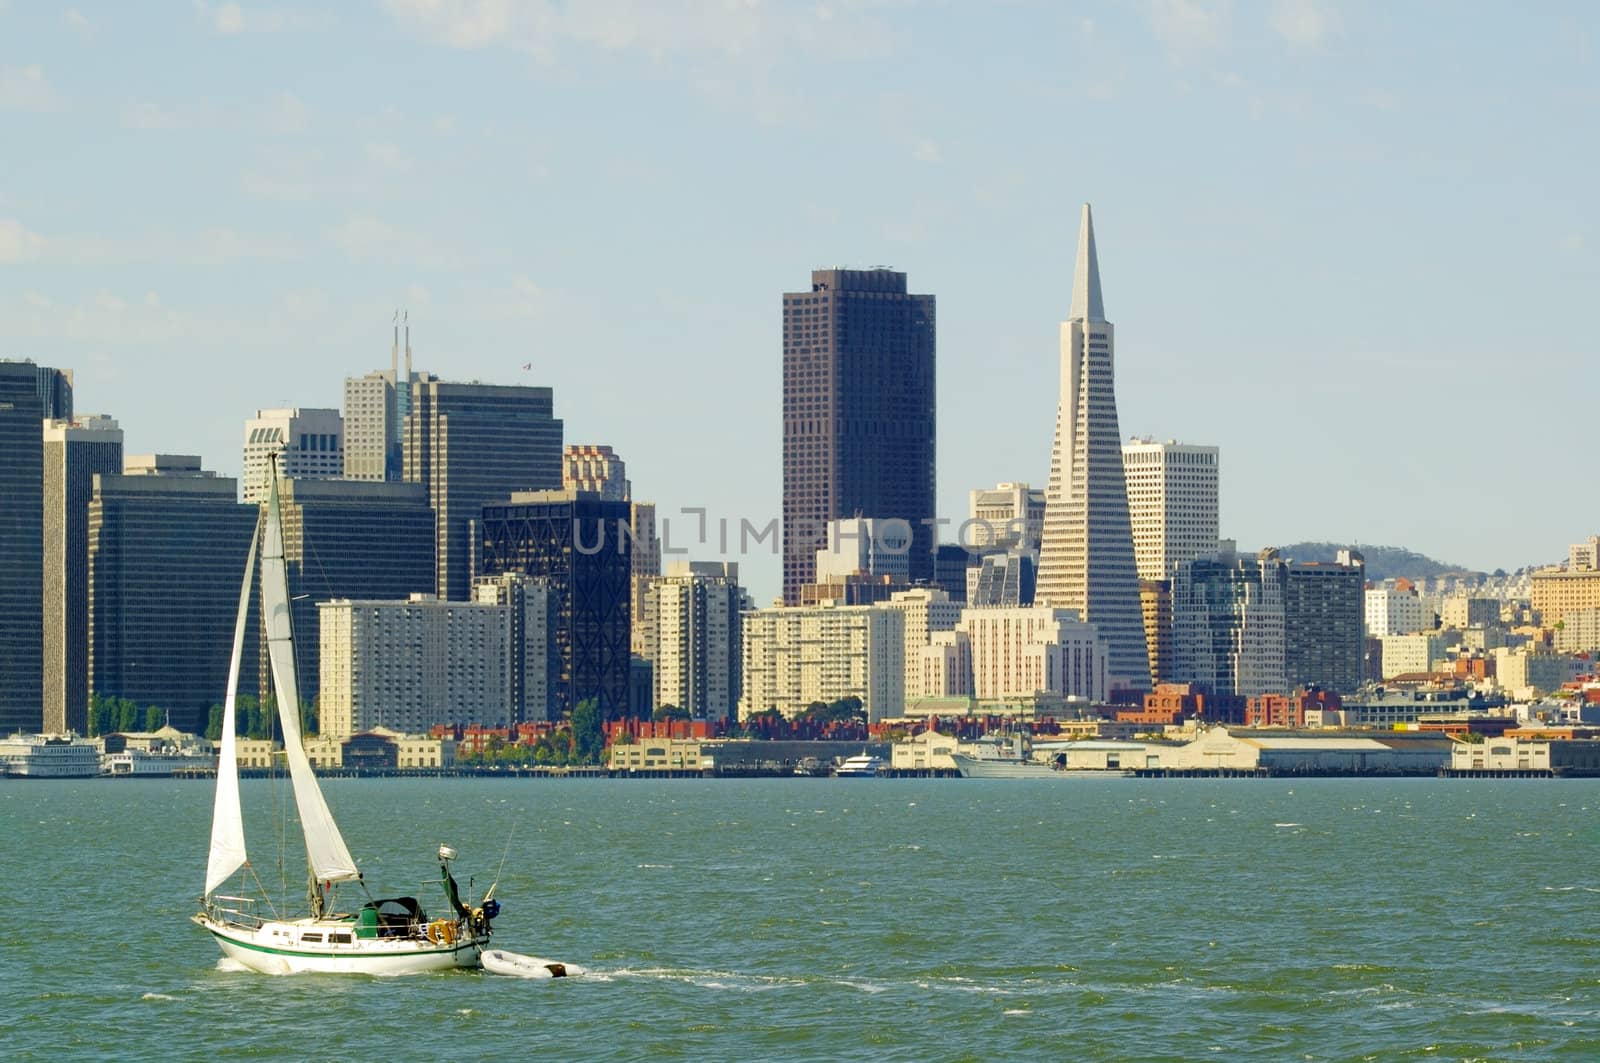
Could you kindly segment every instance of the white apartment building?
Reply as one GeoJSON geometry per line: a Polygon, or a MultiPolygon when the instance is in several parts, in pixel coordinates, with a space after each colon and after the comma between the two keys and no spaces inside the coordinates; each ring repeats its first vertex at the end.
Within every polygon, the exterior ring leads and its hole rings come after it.
{"type": "Polygon", "coordinates": [[[609,445],[570,444],[565,447],[562,460],[563,470],[563,489],[596,493],[606,501],[628,501],[631,496],[631,485],[626,477],[625,464],[609,445]]]}
{"type": "Polygon", "coordinates": [[[1381,586],[1368,589],[1365,593],[1365,619],[1367,634],[1373,637],[1418,633],[1429,626],[1429,610],[1419,595],[1409,587],[1381,586]]]}
{"type": "Polygon", "coordinates": [[[551,639],[556,622],[557,595],[546,582],[519,573],[506,573],[475,578],[472,589],[472,600],[477,603],[503,606],[509,611],[510,683],[511,723],[552,719],[552,683],[558,674],[559,664],[552,660],[551,639]]]}
{"type": "Polygon", "coordinates": [[[1499,599],[1455,594],[1439,599],[1438,612],[1442,627],[1460,629],[1495,626],[1500,624],[1500,603],[1499,599]]]}
{"type": "Polygon", "coordinates": [[[742,657],[741,616],[744,594],[737,582],[737,563],[727,562],[693,563],[675,561],[666,576],[651,580],[648,589],[648,613],[655,627],[652,635],[654,703],[657,707],[671,705],[688,710],[694,719],[725,720],[732,715],[739,700],[742,657]]]}
{"type": "Polygon", "coordinates": [[[965,636],[970,650],[971,694],[982,701],[1027,698],[1041,692],[1103,701],[1107,695],[1107,647],[1094,625],[1080,621],[1075,611],[1038,606],[1022,608],[980,608],[964,610],[955,631],[965,636]]]}
{"type": "Polygon", "coordinates": [[[257,503],[266,499],[269,454],[280,453],[279,470],[281,476],[294,479],[340,479],[344,472],[344,439],[343,418],[338,410],[313,408],[258,409],[256,417],[246,421],[243,447],[242,502],[257,503]]]}
{"type": "Polygon", "coordinates": [[[930,643],[914,654],[907,648],[908,662],[914,655],[917,665],[914,683],[909,678],[905,699],[907,713],[915,713],[917,702],[926,699],[940,700],[958,697],[970,697],[973,687],[971,642],[966,633],[954,630],[933,632],[930,643]]]}
{"type": "Polygon", "coordinates": [[[740,719],[772,707],[790,719],[815,701],[830,702],[850,695],[861,698],[870,722],[902,714],[904,706],[904,618],[900,612],[880,606],[827,605],[771,608],[746,612],[742,619],[742,692],[739,702],[740,719]]]}
{"type": "Polygon", "coordinates": [[[1037,552],[1042,534],[1046,501],[1044,490],[1031,488],[1027,483],[1000,482],[991,488],[976,489],[969,492],[969,521],[957,540],[971,549],[982,549],[1002,545],[1015,545],[1037,552]]]}
{"type": "Polygon", "coordinates": [[[1494,651],[1496,684],[1513,698],[1526,699],[1557,690],[1584,672],[1589,662],[1584,659],[1529,646],[1512,649],[1498,649],[1494,651]]]}
{"type": "Polygon", "coordinates": [[[1122,444],[1122,455],[1138,578],[1152,580],[1169,579],[1175,564],[1216,554],[1219,542],[1219,448],[1136,437],[1122,444]]]}
{"type": "Polygon", "coordinates": [[[1406,633],[1381,635],[1382,649],[1381,677],[1386,680],[1402,675],[1432,672],[1435,663],[1442,660],[1445,648],[1442,636],[1429,633],[1406,633]]]}
{"type": "Polygon", "coordinates": [[[1554,645],[1559,652],[1572,654],[1579,653],[1600,654],[1600,608],[1572,611],[1565,615],[1554,633],[1554,645]]]}
{"type": "Polygon", "coordinates": [[[924,690],[924,663],[920,651],[932,644],[935,634],[954,630],[960,620],[963,608],[961,603],[952,601],[945,590],[920,588],[894,593],[888,602],[879,603],[877,607],[897,611],[903,618],[903,639],[905,662],[904,696],[908,702],[916,698],[936,696],[924,690]]]}
{"type": "Polygon", "coordinates": [[[890,576],[895,583],[908,583],[910,579],[911,528],[905,520],[862,518],[850,518],[830,521],[827,531],[827,545],[816,551],[814,583],[829,583],[857,574],[873,576],[890,576]]]}
{"type": "Polygon", "coordinates": [[[380,726],[407,733],[423,733],[437,723],[475,722],[505,725],[512,716],[511,607],[483,602],[446,601],[418,594],[405,601],[355,601],[342,599],[318,603],[320,624],[321,730],[325,737],[345,738],[380,726]]]}

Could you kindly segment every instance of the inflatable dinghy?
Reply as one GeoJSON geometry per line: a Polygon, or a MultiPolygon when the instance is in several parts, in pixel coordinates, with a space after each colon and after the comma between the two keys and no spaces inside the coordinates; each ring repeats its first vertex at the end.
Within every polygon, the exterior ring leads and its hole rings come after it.
{"type": "Polygon", "coordinates": [[[578,965],[557,962],[498,949],[489,949],[480,954],[482,966],[491,973],[530,979],[546,979],[581,976],[587,973],[586,969],[578,965]]]}

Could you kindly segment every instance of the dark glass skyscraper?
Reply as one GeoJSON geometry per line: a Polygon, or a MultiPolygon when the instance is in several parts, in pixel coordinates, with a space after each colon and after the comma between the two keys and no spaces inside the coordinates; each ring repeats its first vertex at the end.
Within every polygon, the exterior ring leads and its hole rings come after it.
{"type": "Polygon", "coordinates": [[[906,274],[886,269],[812,271],[810,291],[783,295],[783,591],[786,604],[800,604],[802,587],[813,580],[816,550],[825,544],[829,521],[855,517],[907,521],[911,535],[910,577],[914,580],[931,579],[936,483],[936,328],[934,295],[907,294],[906,274]]]}
{"type": "Polygon", "coordinates": [[[41,730],[43,719],[43,547],[44,537],[43,452],[43,421],[48,418],[72,417],[71,374],[28,362],[0,361],[0,735],[41,730]]]}

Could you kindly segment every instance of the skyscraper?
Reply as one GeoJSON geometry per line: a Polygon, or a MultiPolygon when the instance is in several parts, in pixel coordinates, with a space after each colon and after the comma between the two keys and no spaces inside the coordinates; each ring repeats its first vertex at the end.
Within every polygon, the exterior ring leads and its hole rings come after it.
{"type": "Polygon", "coordinates": [[[396,312],[390,369],[371,372],[359,378],[346,378],[344,385],[344,479],[394,482],[403,479],[403,419],[410,408],[411,384],[427,376],[413,373],[408,320],[405,326],[404,369],[401,362],[401,315],[396,312]]]}
{"type": "Polygon", "coordinates": [[[1068,321],[1061,323],[1060,394],[1050,469],[1035,605],[1075,609],[1082,621],[1093,624],[1107,645],[1109,687],[1148,691],[1151,676],[1144,629],[1114,391],[1114,328],[1105,318],[1090,209],[1084,204],[1068,321]]]}
{"type": "Polygon", "coordinates": [[[1314,686],[1342,694],[1356,693],[1361,684],[1365,645],[1364,602],[1365,570],[1363,557],[1358,551],[1340,550],[1335,563],[1288,562],[1285,589],[1285,623],[1286,681],[1290,687],[1314,686]]]}
{"type": "MultiPolygon", "coordinates": [[[[89,689],[92,694],[125,697],[144,708],[154,705],[168,710],[173,727],[197,733],[205,728],[209,707],[224,700],[241,579],[259,511],[257,506],[237,502],[237,482],[202,470],[198,456],[130,456],[124,474],[96,474],[88,514],[89,616],[89,689]]],[[[240,677],[240,693],[256,692],[254,670],[244,669],[240,677]]],[[[245,645],[256,645],[257,610],[252,610],[245,645]]]]}
{"type": "Polygon", "coordinates": [[[475,556],[476,529],[484,504],[515,492],[557,489],[562,481],[562,421],[553,417],[553,395],[549,387],[504,386],[450,383],[429,378],[412,384],[412,408],[405,421],[405,480],[423,484],[436,517],[436,594],[448,600],[466,600],[477,571],[475,556]]]}
{"type": "Polygon", "coordinates": [[[568,444],[563,451],[563,488],[595,493],[609,500],[627,501],[631,499],[631,486],[626,477],[625,463],[609,445],[568,444]]]}
{"type": "Polygon", "coordinates": [[[910,570],[913,580],[932,577],[936,463],[935,355],[936,344],[935,297],[907,293],[906,274],[882,268],[869,270],[813,270],[810,291],[783,295],[783,513],[784,601],[799,604],[803,585],[813,582],[816,551],[826,543],[826,525],[836,519],[858,517],[905,522],[911,536],[910,570]]]}
{"type": "Polygon", "coordinates": [[[737,563],[674,562],[666,576],[653,580],[649,586],[650,612],[656,625],[653,662],[654,702],[657,706],[672,705],[686,710],[695,719],[726,720],[734,716],[740,693],[742,591],[737,582],[737,563]]]}
{"type": "Polygon", "coordinates": [[[1141,580],[1167,580],[1176,563],[1213,555],[1219,546],[1218,448],[1137,437],[1121,444],[1137,570],[1141,580]]]}
{"type": "Polygon", "coordinates": [[[123,434],[115,421],[107,417],[85,416],[70,420],[46,420],[44,426],[43,655],[43,714],[45,732],[87,731],[88,683],[88,513],[95,473],[120,473],[123,460],[123,434]]]}
{"type": "Polygon", "coordinates": [[[342,414],[335,409],[286,408],[258,410],[255,418],[246,421],[243,454],[243,501],[249,503],[265,502],[267,494],[268,456],[278,454],[280,475],[289,479],[339,479],[344,473],[344,430],[342,414]]]}
{"type": "Polygon", "coordinates": [[[42,727],[43,657],[42,597],[43,525],[43,423],[46,419],[72,417],[72,381],[70,373],[27,362],[0,361],[0,737],[19,731],[36,732],[42,727]]]}
{"type": "Polygon", "coordinates": [[[1286,693],[1285,602],[1287,570],[1274,549],[1263,550],[1252,560],[1229,555],[1183,562],[1175,567],[1171,588],[1173,676],[1167,681],[1200,684],[1208,694],[1250,696],[1286,693]]]}

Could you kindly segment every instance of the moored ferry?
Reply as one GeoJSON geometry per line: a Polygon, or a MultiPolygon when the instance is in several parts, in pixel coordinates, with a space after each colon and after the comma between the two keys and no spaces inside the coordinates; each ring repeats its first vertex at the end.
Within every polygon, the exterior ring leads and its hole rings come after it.
{"type": "Polygon", "coordinates": [[[30,735],[17,734],[0,740],[0,763],[4,768],[4,774],[14,777],[33,778],[94,778],[100,772],[100,752],[95,742],[70,734],[30,735]]]}

